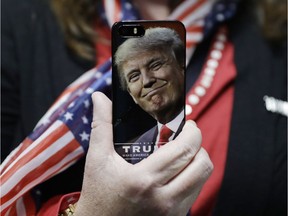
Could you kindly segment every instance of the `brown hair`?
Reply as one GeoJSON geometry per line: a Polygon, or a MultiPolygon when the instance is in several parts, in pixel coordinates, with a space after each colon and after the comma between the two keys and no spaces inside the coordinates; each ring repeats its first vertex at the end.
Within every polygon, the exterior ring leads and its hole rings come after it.
{"type": "Polygon", "coordinates": [[[68,47],[75,53],[82,58],[90,60],[95,61],[95,41],[97,38],[97,33],[95,27],[95,23],[97,19],[97,5],[98,0],[51,0],[51,5],[54,12],[62,29],[68,47]]]}
{"type": "MultiPolygon", "coordinates": [[[[79,56],[85,59],[95,61],[95,40],[98,40],[95,24],[99,16],[97,9],[101,1],[99,0],[52,0],[52,9],[56,15],[64,33],[65,39],[68,47],[79,56]]],[[[262,16],[261,16],[263,31],[264,35],[269,39],[277,41],[285,39],[287,36],[287,0],[262,0],[260,1],[255,1],[259,3],[262,16]]],[[[179,0],[174,0],[176,6],[179,2],[179,0]]],[[[245,2],[249,4],[250,0],[245,2]]]]}
{"type": "Polygon", "coordinates": [[[262,26],[263,33],[266,38],[272,41],[274,41],[285,40],[287,36],[287,0],[262,0],[264,1],[259,1],[260,13],[260,19],[262,26]]]}

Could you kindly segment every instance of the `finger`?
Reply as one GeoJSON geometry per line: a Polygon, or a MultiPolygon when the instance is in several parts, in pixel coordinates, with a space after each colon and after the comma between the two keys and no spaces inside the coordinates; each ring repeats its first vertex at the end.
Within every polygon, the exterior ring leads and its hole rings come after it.
{"type": "Polygon", "coordinates": [[[207,180],[211,174],[213,169],[213,165],[206,151],[202,148],[201,148],[189,165],[170,181],[163,189],[163,193],[167,196],[172,196],[176,200],[182,200],[188,196],[187,202],[193,202],[196,198],[203,185],[207,180]]]}
{"type": "Polygon", "coordinates": [[[184,126],[181,132],[175,140],[170,142],[166,144],[146,159],[135,165],[141,170],[149,172],[157,182],[161,184],[165,184],[187,166],[193,158],[200,148],[202,139],[201,133],[194,122],[190,121],[187,121],[184,126]]]}
{"type": "Polygon", "coordinates": [[[90,147],[93,146],[93,150],[104,153],[110,152],[113,148],[112,126],[112,105],[111,101],[102,93],[100,92],[96,92],[92,94],[93,108],[93,120],[91,126],[92,127],[90,141],[90,147]]]}

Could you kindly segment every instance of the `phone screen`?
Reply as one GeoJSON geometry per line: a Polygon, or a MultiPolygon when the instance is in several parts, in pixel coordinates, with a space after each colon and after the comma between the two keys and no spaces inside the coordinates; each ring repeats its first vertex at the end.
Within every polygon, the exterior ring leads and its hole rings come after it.
{"type": "Polygon", "coordinates": [[[186,49],[185,38],[186,33],[184,25],[177,21],[129,21],[115,23],[112,29],[112,77],[113,89],[112,93],[113,107],[113,133],[114,145],[117,153],[130,163],[136,163],[144,159],[170,141],[176,138],[182,129],[185,121],[185,69],[186,65],[185,50],[186,49]]]}

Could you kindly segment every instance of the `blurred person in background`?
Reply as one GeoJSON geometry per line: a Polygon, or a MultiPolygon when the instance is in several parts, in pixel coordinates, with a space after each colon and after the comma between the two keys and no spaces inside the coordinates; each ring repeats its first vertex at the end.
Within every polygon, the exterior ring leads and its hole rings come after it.
{"type": "MultiPolygon", "coordinates": [[[[190,211],[192,215],[287,215],[287,10],[287,2],[279,0],[271,1],[182,1],[142,1],[134,0],[128,4],[122,3],[122,9],[136,10],[135,14],[142,19],[165,19],[183,5],[194,2],[189,14],[201,15],[195,25],[187,28],[187,39],[191,41],[188,51],[192,53],[187,62],[186,86],[187,90],[186,111],[187,119],[195,120],[202,133],[202,145],[208,153],[214,165],[213,173],[205,184],[190,211]]],[[[112,14],[117,15],[120,11],[109,11],[108,1],[64,1],[2,0],[2,20],[1,45],[2,49],[1,64],[1,161],[31,132],[38,121],[65,88],[87,70],[104,62],[110,58],[110,29],[108,23],[112,14]]],[[[38,210],[42,208],[44,215],[50,209],[55,216],[63,207],[61,202],[74,204],[79,196],[69,195],[68,193],[82,190],[78,211],[85,209],[90,210],[94,202],[84,202],[86,194],[92,195],[88,199],[96,201],[97,194],[101,194],[95,180],[95,187],[90,188],[88,179],[82,186],[85,157],[73,166],[43,183],[35,186],[30,192],[38,210]],[[53,197],[53,201],[42,207],[44,202],[53,197]],[[68,194],[63,198],[54,196],[68,194]]],[[[88,157],[86,170],[84,175],[89,176],[93,169],[92,157],[88,157]]],[[[109,107],[104,98],[102,109],[109,107]]],[[[102,206],[104,210],[113,204],[102,206]]],[[[108,89],[106,95],[111,96],[108,89]]]]}

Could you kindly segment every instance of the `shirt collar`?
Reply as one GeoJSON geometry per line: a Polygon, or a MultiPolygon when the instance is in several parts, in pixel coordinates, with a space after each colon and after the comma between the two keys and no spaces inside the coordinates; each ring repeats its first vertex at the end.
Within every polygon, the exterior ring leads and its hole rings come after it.
{"type": "MultiPolygon", "coordinates": [[[[183,119],[184,115],[184,108],[174,119],[166,124],[165,125],[171,130],[172,130],[175,134],[178,129],[183,119]]],[[[158,133],[160,133],[160,129],[164,125],[159,122],[157,122],[158,128],[158,133]]]]}

